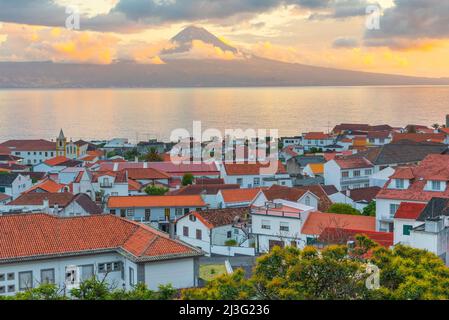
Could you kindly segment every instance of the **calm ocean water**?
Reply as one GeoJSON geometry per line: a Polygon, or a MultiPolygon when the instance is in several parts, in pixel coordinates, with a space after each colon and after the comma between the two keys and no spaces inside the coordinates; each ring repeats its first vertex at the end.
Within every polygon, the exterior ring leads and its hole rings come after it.
{"type": "Polygon", "coordinates": [[[311,87],[289,88],[216,88],[168,89],[113,89],[49,90],[0,90],[0,140],[15,138],[39,138],[54,139],[62,127],[67,136],[76,139],[106,139],[116,137],[126,137],[133,141],[151,138],[168,139],[172,130],[178,128],[191,129],[193,120],[201,120],[203,128],[231,129],[240,128],[244,129],[253,128],[279,129],[280,135],[293,135],[307,131],[327,130],[336,124],[344,122],[358,122],[375,124],[386,123],[396,126],[402,126],[410,123],[430,125],[434,123],[444,123],[445,115],[449,113],[449,86],[430,86],[426,87],[311,87]]]}

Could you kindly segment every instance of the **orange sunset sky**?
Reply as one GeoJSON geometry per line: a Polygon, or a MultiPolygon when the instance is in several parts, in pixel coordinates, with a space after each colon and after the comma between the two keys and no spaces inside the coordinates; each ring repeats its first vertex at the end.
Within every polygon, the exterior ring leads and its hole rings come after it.
{"type": "MultiPolygon", "coordinates": [[[[171,45],[168,40],[185,27],[192,24],[204,27],[225,42],[243,51],[259,56],[288,62],[366,71],[437,77],[449,77],[449,1],[435,0],[226,0],[95,0],[91,1],[73,0],[24,0],[18,1],[0,0],[0,61],[43,61],[96,63],[107,64],[122,59],[133,60],[140,63],[165,64],[159,53],[171,45]],[[380,20],[380,30],[369,31],[365,27],[367,5],[378,3],[382,9],[380,20]],[[68,15],[65,11],[68,5],[79,7],[81,15],[79,32],[65,29],[65,21],[68,15]]],[[[200,59],[240,59],[238,55],[196,41],[191,49],[194,56],[200,59]]]]}

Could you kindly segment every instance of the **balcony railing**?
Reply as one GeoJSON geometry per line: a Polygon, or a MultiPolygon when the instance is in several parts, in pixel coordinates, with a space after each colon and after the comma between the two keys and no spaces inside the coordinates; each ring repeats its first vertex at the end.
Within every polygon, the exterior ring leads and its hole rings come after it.
{"type": "Polygon", "coordinates": [[[300,219],[301,218],[301,214],[297,212],[288,211],[278,210],[271,208],[252,208],[251,210],[251,214],[262,215],[272,216],[283,217],[296,218],[300,219]]]}

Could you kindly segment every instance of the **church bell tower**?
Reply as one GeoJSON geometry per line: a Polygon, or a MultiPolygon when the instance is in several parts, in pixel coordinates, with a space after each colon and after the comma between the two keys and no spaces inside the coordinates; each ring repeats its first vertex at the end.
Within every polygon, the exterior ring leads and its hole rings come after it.
{"type": "Polygon", "coordinates": [[[63,130],[61,129],[58,137],[56,140],[56,152],[57,156],[65,156],[66,150],[67,139],[66,138],[64,135],[63,130]]]}

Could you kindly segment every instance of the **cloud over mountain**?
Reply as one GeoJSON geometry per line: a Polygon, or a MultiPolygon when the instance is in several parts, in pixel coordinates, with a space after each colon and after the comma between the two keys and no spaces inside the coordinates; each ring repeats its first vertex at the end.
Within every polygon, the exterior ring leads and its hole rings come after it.
{"type": "Polygon", "coordinates": [[[365,45],[370,46],[384,46],[396,49],[402,49],[425,48],[438,42],[434,40],[449,39],[449,2],[440,0],[394,0],[395,6],[385,10],[381,18],[379,30],[367,30],[365,34],[365,45]]]}
{"type": "MultiPolygon", "coordinates": [[[[245,20],[252,15],[270,11],[283,6],[295,6],[301,9],[307,10],[318,15],[323,18],[341,18],[366,14],[364,9],[369,2],[368,0],[225,0],[191,0],[187,1],[171,0],[119,0],[109,12],[91,16],[84,13],[81,18],[82,28],[92,30],[117,31],[127,32],[140,30],[148,26],[166,23],[204,21],[216,21],[233,17],[240,17],[245,20]]],[[[14,23],[64,27],[67,16],[65,9],[61,2],[49,0],[20,0],[20,8],[18,2],[7,0],[0,0],[0,21],[14,23]]]]}

